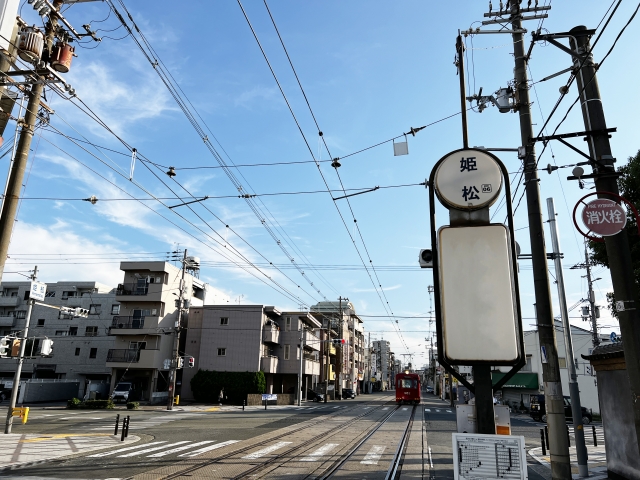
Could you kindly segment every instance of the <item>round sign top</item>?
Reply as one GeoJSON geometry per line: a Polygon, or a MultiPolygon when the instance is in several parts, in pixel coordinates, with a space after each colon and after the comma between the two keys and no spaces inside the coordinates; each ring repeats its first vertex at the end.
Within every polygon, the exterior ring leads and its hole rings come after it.
{"type": "Polygon", "coordinates": [[[471,149],[466,149],[451,153],[442,160],[436,172],[434,181],[436,194],[441,202],[448,208],[464,210],[475,210],[492,205],[498,198],[502,185],[503,180],[500,168],[496,160],[490,155],[483,151],[471,149]]]}
{"type": "Polygon", "coordinates": [[[627,218],[625,209],[614,201],[609,199],[594,199],[585,204],[582,214],[582,221],[589,231],[602,236],[611,236],[616,234],[623,230],[626,224],[627,218]]]}

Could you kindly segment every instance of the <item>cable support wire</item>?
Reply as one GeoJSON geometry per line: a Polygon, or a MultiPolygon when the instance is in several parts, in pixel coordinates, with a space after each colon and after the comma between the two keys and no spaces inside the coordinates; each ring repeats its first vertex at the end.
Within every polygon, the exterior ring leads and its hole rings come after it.
{"type": "MultiPolygon", "coordinates": [[[[284,91],[257,35],[240,0],[237,0],[247,23],[274,79],[303,139],[312,157],[315,161],[323,181],[329,194],[331,190],[325,177],[321,170],[318,160],[315,156],[311,147],[284,91]]],[[[390,309],[389,303],[387,299],[370,256],[350,203],[349,199],[346,198],[353,220],[370,263],[370,267],[373,271],[377,281],[377,286],[373,279],[371,274],[338,206],[332,196],[333,203],[348,233],[362,263],[365,268],[373,286],[384,308],[393,315],[390,309]]],[[[263,2],[268,13],[297,82],[317,129],[318,134],[328,153],[330,158],[333,158],[309,101],[298,75],[266,1],[263,2]]],[[[406,343],[397,325],[392,323],[392,324],[404,346],[408,350],[406,343]]],[[[343,183],[336,167],[336,172],[340,181],[341,186],[345,194],[343,183]]]]}

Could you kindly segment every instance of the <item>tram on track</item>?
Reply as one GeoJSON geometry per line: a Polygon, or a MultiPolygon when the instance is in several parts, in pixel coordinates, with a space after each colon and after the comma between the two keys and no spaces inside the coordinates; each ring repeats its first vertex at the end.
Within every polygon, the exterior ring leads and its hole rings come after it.
{"type": "Polygon", "coordinates": [[[414,373],[400,373],[395,375],[396,387],[396,401],[398,404],[407,403],[412,403],[419,404],[421,400],[420,379],[419,375],[414,373]]]}

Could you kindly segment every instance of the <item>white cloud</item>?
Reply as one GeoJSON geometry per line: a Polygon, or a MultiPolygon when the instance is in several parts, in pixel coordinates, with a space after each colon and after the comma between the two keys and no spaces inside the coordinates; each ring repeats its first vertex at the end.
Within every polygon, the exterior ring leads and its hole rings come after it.
{"type": "MultiPolygon", "coordinates": [[[[352,288],[352,291],[360,293],[369,292],[374,292],[377,290],[373,288],[368,289],[354,288],[352,288]]],[[[396,290],[401,288],[403,286],[400,284],[389,287],[383,287],[382,290],[387,291],[396,290]]]]}

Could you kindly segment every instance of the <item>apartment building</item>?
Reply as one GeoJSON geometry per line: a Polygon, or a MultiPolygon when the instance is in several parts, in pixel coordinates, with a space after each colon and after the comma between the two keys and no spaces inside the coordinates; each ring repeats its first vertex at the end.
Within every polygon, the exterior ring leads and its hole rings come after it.
{"type": "MultiPolygon", "coordinates": [[[[120,305],[114,288],[96,282],[76,281],[64,281],[47,284],[47,292],[44,303],[56,307],[84,308],[89,311],[88,318],[66,318],[60,315],[60,310],[36,304],[32,310],[29,332],[29,337],[39,339],[47,337],[53,340],[53,354],[49,357],[27,358],[23,366],[21,379],[54,379],[80,382],[77,396],[81,398],[90,390],[95,391],[104,396],[108,394],[108,386],[112,373],[111,368],[106,366],[107,356],[115,341],[114,337],[108,335],[113,315],[119,315],[120,305]]],[[[2,282],[0,294],[0,332],[2,336],[23,331],[25,325],[30,287],[30,282],[2,282]]],[[[13,380],[17,359],[3,357],[0,361],[0,378],[4,380],[13,380]]]]}
{"type": "Polygon", "coordinates": [[[195,357],[195,368],[183,370],[182,398],[193,399],[190,382],[198,369],[233,372],[256,372],[261,370],[265,373],[267,393],[295,393],[302,360],[302,386],[303,392],[313,388],[319,381],[320,369],[319,354],[322,340],[314,334],[322,325],[317,319],[305,312],[285,312],[274,306],[258,305],[228,305],[206,305],[200,308],[191,308],[185,346],[185,353],[195,357]],[[299,347],[303,336],[303,348],[299,347]]]}
{"type": "Polygon", "coordinates": [[[381,390],[386,390],[392,388],[394,381],[395,358],[390,346],[390,342],[385,340],[372,341],[372,346],[373,350],[372,355],[372,377],[376,377],[376,382],[380,382],[378,386],[381,390]]]}
{"type": "MultiPolygon", "coordinates": [[[[115,298],[120,305],[120,309],[117,315],[113,315],[107,334],[114,339],[106,357],[106,366],[111,370],[111,391],[119,381],[131,382],[135,391],[134,398],[154,403],[165,401],[167,397],[170,365],[167,361],[173,358],[173,346],[178,317],[178,303],[182,269],[167,262],[157,261],[149,262],[121,262],[120,269],[124,272],[123,281],[116,289],[115,298]]],[[[208,285],[197,278],[198,268],[190,268],[185,275],[184,296],[190,309],[203,306],[208,292],[208,285]]],[[[176,393],[180,393],[182,370],[178,370],[176,385],[176,393]]],[[[182,333],[181,337],[180,352],[184,351],[186,334],[182,333]]],[[[183,316],[183,327],[187,324],[189,313],[183,316]]]]}

